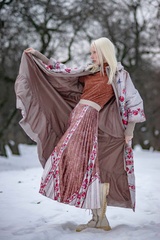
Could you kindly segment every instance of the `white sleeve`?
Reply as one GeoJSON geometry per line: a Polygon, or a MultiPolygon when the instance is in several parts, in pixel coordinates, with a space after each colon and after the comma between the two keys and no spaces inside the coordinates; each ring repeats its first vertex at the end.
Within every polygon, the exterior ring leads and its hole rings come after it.
{"type": "Polygon", "coordinates": [[[141,122],[145,121],[145,117],[143,107],[143,101],[139,93],[135,87],[130,77],[129,73],[127,73],[126,84],[126,106],[128,117],[128,122],[141,122]]]}

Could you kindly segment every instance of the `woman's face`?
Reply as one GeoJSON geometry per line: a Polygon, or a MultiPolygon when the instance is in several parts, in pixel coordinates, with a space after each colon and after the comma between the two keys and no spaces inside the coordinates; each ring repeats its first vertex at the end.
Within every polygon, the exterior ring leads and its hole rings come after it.
{"type": "Polygon", "coordinates": [[[92,56],[90,56],[92,60],[93,63],[99,65],[100,63],[99,59],[98,54],[95,47],[93,46],[91,46],[91,51],[90,49],[91,55],[92,56]]]}

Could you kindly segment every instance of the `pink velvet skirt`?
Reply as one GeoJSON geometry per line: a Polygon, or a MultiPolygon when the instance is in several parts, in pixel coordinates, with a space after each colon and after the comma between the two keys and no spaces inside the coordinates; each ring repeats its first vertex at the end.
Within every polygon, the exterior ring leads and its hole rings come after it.
{"type": "Polygon", "coordinates": [[[44,170],[42,177],[40,188],[40,193],[54,200],[81,208],[89,209],[93,209],[100,208],[100,176],[99,172],[98,151],[98,143],[97,139],[98,131],[98,122],[99,112],[94,108],[90,106],[83,104],[79,103],[74,109],[71,114],[69,125],[68,129],[62,137],[53,151],[46,164],[44,170]]]}

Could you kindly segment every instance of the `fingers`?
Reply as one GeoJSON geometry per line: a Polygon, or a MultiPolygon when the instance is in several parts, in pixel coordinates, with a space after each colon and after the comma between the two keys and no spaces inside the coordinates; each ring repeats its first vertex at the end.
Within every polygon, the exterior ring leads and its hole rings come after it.
{"type": "Polygon", "coordinates": [[[24,50],[25,53],[29,53],[34,54],[35,53],[35,49],[31,48],[28,48],[24,50]]]}
{"type": "Polygon", "coordinates": [[[126,144],[129,144],[131,141],[133,137],[134,136],[125,136],[125,140],[126,144]]]}
{"type": "Polygon", "coordinates": [[[33,48],[28,48],[23,51],[27,52],[33,51],[33,48]]]}

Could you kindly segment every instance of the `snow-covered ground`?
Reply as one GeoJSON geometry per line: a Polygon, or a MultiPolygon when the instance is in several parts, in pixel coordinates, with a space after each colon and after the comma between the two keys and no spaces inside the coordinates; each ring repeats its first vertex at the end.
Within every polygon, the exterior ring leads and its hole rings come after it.
{"type": "Polygon", "coordinates": [[[42,173],[42,169],[38,161],[36,150],[36,146],[30,146],[20,145],[22,154],[20,157],[9,155],[8,159],[0,157],[0,240],[91,240],[160,240],[160,152],[143,151],[138,147],[134,150],[135,162],[135,167],[137,191],[137,205],[135,213],[129,209],[108,207],[107,214],[112,230],[108,232],[96,229],[87,229],[79,233],[75,232],[76,225],[87,222],[92,216],[88,211],[55,202],[43,196],[38,193],[40,180],[42,173]]]}

